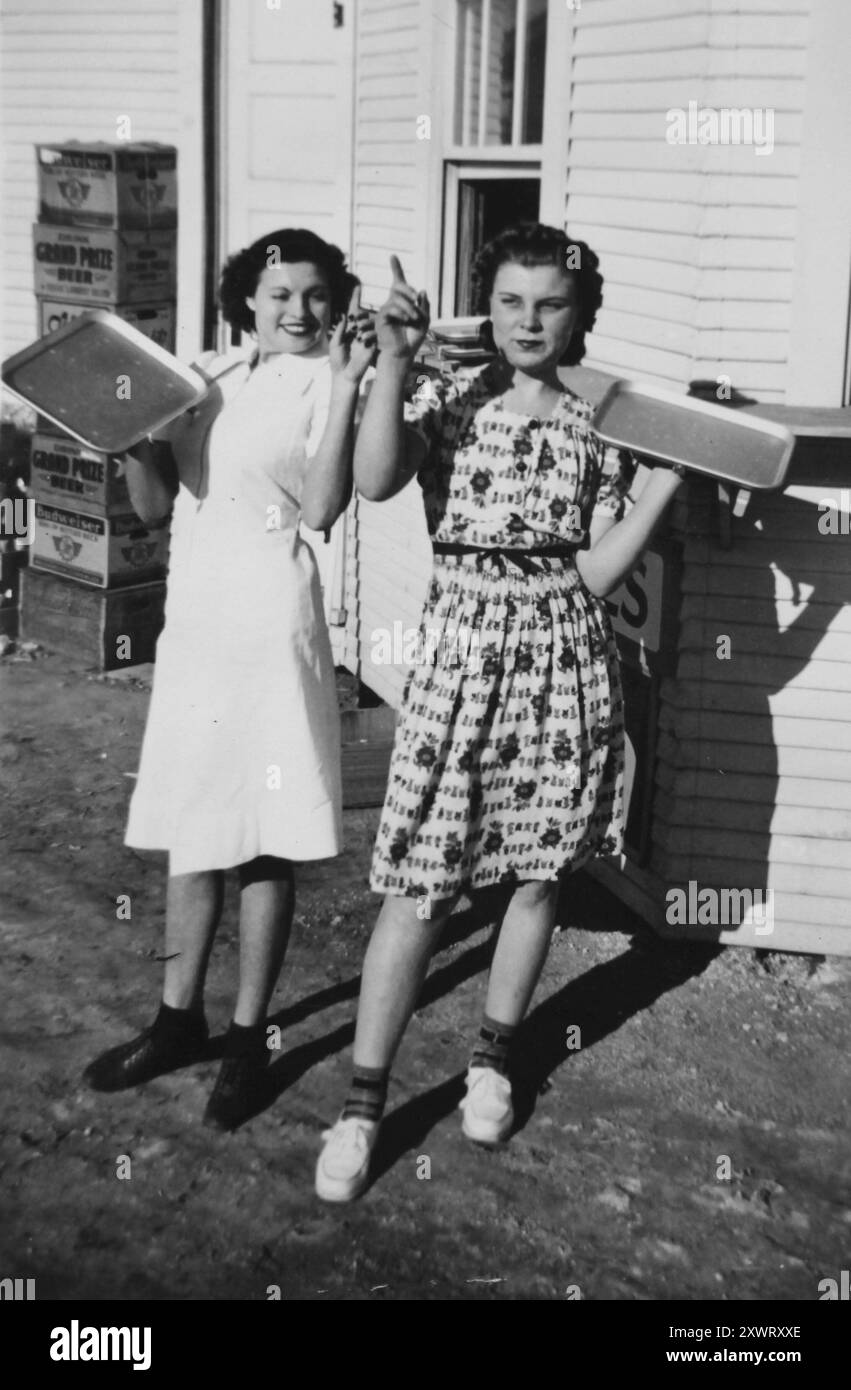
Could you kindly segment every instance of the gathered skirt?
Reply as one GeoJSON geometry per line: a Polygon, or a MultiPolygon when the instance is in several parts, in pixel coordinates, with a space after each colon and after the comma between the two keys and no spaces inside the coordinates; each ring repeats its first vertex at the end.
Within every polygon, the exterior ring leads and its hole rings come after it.
{"type": "Polygon", "coordinates": [[[438,556],[397,724],[386,796],[372,862],[370,884],[374,891],[441,900],[463,891],[527,880],[555,881],[600,854],[618,854],[623,843],[623,705],[615,640],[605,604],[586,589],[572,559],[479,555],[438,556]]]}

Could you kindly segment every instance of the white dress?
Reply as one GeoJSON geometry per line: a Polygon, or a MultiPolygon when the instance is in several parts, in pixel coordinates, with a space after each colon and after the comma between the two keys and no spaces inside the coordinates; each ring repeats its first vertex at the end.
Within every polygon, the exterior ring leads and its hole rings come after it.
{"type": "Polygon", "coordinates": [[[171,874],[234,867],[263,854],[302,861],[337,855],[342,847],[339,723],[333,663],[314,553],[297,529],[303,478],[325,428],[331,387],[329,360],[282,353],[251,369],[244,355],[200,359],[215,381],[203,403],[164,431],[177,460],[181,485],[173,510],[165,626],[158,642],[152,696],[125,842],[136,848],[169,850],[171,874]]]}

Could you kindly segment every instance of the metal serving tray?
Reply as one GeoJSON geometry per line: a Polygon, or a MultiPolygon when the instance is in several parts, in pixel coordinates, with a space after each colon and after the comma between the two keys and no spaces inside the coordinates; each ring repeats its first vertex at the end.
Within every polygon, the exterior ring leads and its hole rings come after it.
{"type": "Polygon", "coordinates": [[[180,363],[176,358],[119,317],[101,308],[86,312],[7,359],[2,366],[2,380],[6,386],[54,424],[92,450],[108,454],[120,454],[151,432],[170,422],[202,399],[209,387],[203,376],[180,363]]]}
{"type": "Polygon", "coordinates": [[[614,383],[598,405],[591,426],[603,442],[669,464],[678,464],[699,473],[710,475],[747,489],[776,490],[783,486],[795,444],[795,435],[783,425],[746,415],[733,408],[713,404],[643,384],[625,381],[614,383]]]}

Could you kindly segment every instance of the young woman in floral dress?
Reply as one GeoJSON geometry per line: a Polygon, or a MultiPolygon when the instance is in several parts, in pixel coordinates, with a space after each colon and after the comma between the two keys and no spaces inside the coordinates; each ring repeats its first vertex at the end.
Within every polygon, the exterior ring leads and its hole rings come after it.
{"type": "Polygon", "coordinates": [[[467,1075],[463,1130],[470,1139],[491,1144],[506,1137],[514,1122],[507,1062],[509,1044],[528,1007],[548,953],[560,883],[596,854],[616,854],[622,846],[623,711],[615,643],[603,598],[631,572],[682,479],[666,469],[654,469],[627,515],[623,505],[635,472],[634,461],[602,446],[589,427],[593,407],[562,385],[558,365],[580,359],[602,295],[595,255],[554,228],[529,224],[509,229],[480,252],[476,265],[481,304],[488,309],[496,359],[470,378],[423,379],[412,403],[404,404],[405,382],[428,325],[427,297],[409,287],[395,257],[390,296],[376,318],[379,363],[355,446],[355,485],[371,501],[391,497],[415,475],[420,482],[434,553],[434,570],[422,623],[420,648],[443,656],[412,667],[402,704],[370,883],[386,895],[365,959],[355,1042],[353,1082],[341,1118],[326,1134],[316,1173],[317,1193],[328,1201],[348,1201],[365,1189],[392,1063],[443,926],[460,894],[500,885],[505,898],[481,1027],[467,1075]]]}

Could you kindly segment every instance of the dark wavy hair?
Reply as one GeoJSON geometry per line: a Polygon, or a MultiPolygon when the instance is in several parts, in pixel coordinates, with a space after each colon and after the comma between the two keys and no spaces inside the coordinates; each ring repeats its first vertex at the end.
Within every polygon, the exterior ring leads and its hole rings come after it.
{"type": "Polygon", "coordinates": [[[219,301],[224,319],[237,330],[251,332],[255,328],[254,315],[245,300],[254,294],[263,270],[277,263],[309,262],[317,266],[327,279],[331,298],[332,319],[336,318],[345,311],[353,286],[359,282],[346,268],[345,256],[337,246],[328,243],[310,230],[289,228],[271,232],[257,239],[253,244],[231,256],[224,265],[220,279],[219,301]]]}
{"type": "MultiPolygon", "coordinates": [[[[585,334],[592,330],[602,299],[603,279],[599,272],[599,258],[586,242],[568,236],[564,231],[544,224],[525,222],[510,226],[486,244],[479,252],[473,264],[473,287],[475,312],[488,314],[496,273],[502,265],[511,262],[527,266],[546,265],[561,266],[574,277],[577,288],[579,319],[560,365],[576,365],[586,352],[585,334]]],[[[494,351],[491,322],[488,318],[481,328],[482,341],[490,351],[494,351]]]]}

